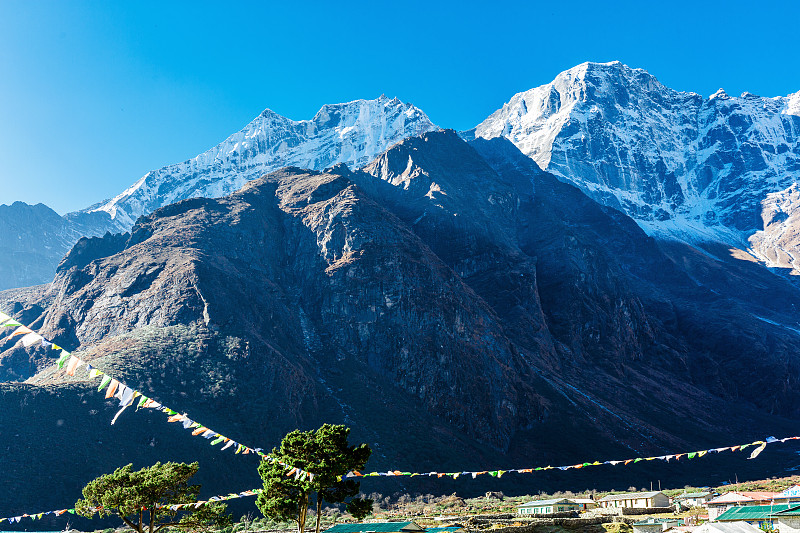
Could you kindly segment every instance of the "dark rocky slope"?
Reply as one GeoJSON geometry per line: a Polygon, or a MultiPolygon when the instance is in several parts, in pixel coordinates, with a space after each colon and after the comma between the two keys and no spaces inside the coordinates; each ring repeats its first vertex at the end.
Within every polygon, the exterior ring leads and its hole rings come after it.
{"type": "MultiPolygon", "coordinates": [[[[357,173],[340,166],[320,173],[291,168],[270,174],[226,198],[185,200],[140,219],[130,234],[81,241],[64,260],[50,286],[0,293],[0,306],[102,369],[123,377],[128,384],[228,435],[267,449],[294,427],[311,428],[325,421],[348,423],[376,449],[371,469],[464,470],[561,464],[732,444],[790,432],[796,419],[798,334],[754,316],[780,322],[784,303],[736,293],[736,281],[758,265],[721,261],[691,248],[667,247],[646,236],[632,220],[544,173],[503,139],[465,143],[452,132],[436,132],[403,141],[357,173]]],[[[240,490],[255,483],[252,461],[220,452],[152,414],[126,413],[114,427],[107,426],[113,407],[81,381],[53,374],[51,353],[6,342],[0,346],[0,380],[28,380],[28,384],[4,384],[0,404],[0,444],[8,469],[4,489],[19,491],[19,500],[0,505],[0,514],[68,505],[82,482],[124,463],[200,457],[210,492],[240,490]],[[32,455],[52,477],[30,478],[32,455]],[[47,491],[57,473],[66,479],[59,490],[47,491]],[[65,458],[87,467],[79,471],[63,469],[65,458]]],[[[653,475],[683,483],[693,476],[725,475],[734,463],[723,458],[681,470],[653,465],[573,477],[521,476],[500,482],[545,488],[625,487],[653,475]]],[[[760,463],[734,464],[741,478],[747,471],[773,472],[790,465],[767,453],[760,463]]],[[[427,478],[407,478],[392,486],[431,489],[427,478]]],[[[761,290],[771,293],[782,279],[765,274],[761,290]]],[[[482,490],[480,478],[463,488],[482,490]]],[[[788,289],[782,298],[793,302],[797,295],[788,289]]],[[[452,491],[455,481],[433,486],[452,491]]]]}

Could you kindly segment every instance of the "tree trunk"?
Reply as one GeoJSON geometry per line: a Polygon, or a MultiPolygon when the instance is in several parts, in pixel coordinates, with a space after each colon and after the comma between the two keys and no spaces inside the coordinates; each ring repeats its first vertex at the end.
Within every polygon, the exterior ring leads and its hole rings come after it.
{"type": "Polygon", "coordinates": [[[307,493],[301,499],[299,508],[298,525],[298,533],[304,533],[307,516],[309,500],[307,493]]]}
{"type": "Polygon", "coordinates": [[[319,493],[317,493],[316,508],[316,533],[320,533],[321,515],[321,509],[322,501],[319,493]]]}

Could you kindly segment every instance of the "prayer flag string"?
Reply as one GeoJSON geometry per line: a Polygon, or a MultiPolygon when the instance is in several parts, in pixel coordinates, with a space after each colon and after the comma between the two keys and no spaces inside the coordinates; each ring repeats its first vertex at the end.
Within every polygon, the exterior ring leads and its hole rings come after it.
{"type": "Polygon", "coordinates": [[[467,471],[457,472],[430,472],[422,473],[394,470],[379,472],[362,473],[357,471],[352,471],[342,477],[346,478],[387,476],[392,477],[403,476],[412,477],[416,476],[445,477],[456,479],[462,476],[471,476],[474,480],[477,476],[486,475],[498,478],[507,473],[531,473],[552,470],[559,470],[563,471],[603,465],[624,466],[645,461],[659,460],[668,462],[672,460],[678,461],[685,457],[688,460],[702,457],[710,453],[717,453],[726,451],[737,452],[755,446],[747,459],[754,459],[763,451],[768,444],[793,440],[800,440],[800,436],[796,436],[779,439],[773,437],[745,444],[691,452],[687,452],[651,457],[640,457],[620,460],[590,461],[571,465],[559,466],[543,466],[502,470],[467,471]]]}
{"type": "Polygon", "coordinates": [[[220,450],[233,449],[234,454],[256,454],[263,460],[283,466],[287,476],[293,476],[297,479],[306,479],[313,480],[314,474],[283,462],[265,453],[259,448],[252,448],[225,436],[190,418],[186,413],[180,413],[160,403],[96,368],[54,343],[0,311],[0,328],[16,327],[10,338],[22,335],[21,341],[26,348],[41,343],[43,347],[61,352],[56,366],[70,376],[74,376],[79,369],[86,371],[90,379],[102,378],[97,392],[105,390],[105,399],[117,398],[120,402],[119,410],[111,421],[112,426],[124,411],[135,403],[137,412],[140,408],[154,409],[166,413],[168,422],[178,422],[186,429],[190,429],[193,436],[200,436],[210,441],[210,446],[223,445],[220,450]]]}
{"type": "MultiPolygon", "coordinates": [[[[168,414],[168,422],[180,422],[185,429],[192,429],[192,435],[209,438],[211,446],[226,443],[221,449],[235,448],[234,454],[256,453],[264,460],[285,466],[287,476],[292,476],[296,479],[306,479],[313,480],[314,474],[282,462],[264,453],[261,449],[248,447],[214,431],[188,417],[186,413],[179,413],[146,396],[96,368],[30,329],[4,313],[0,311],[0,328],[16,327],[10,337],[20,336],[24,347],[30,347],[39,343],[61,353],[56,365],[72,377],[80,369],[85,369],[90,379],[102,378],[97,391],[106,390],[105,397],[120,399],[120,409],[111,421],[112,425],[124,410],[137,402],[137,408],[152,408],[168,414]]],[[[368,477],[426,476],[439,478],[446,477],[456,479],[462,476],[476,477],[484,475],[499,478],[508,473],[526,474],[557,469],[563,471],[603,465],[625,466],[643,461],[661,460],[667,462],[700,458],[712,453],[727,451],[735,452],[754,447],[747,459],[754,459],[771,443],[800,440],[800,435],[779,439],[772,437],[745,444],[704,450],[649,457],[641,457],[619,460],[594,461],[562,466],[542,466],[518,469],[451,472],[430,472],[422,473],[396,470],[364,473],[352,471],[341,477],[345,478],[368,477]]],[[[217,496],[193,503],[158,506],[175,511],[190,507],[198,508],[205,504],[256,495],[262,489],[255,489],[223,496],[217,496]]],[[[60,516],[66,513],[75,514],[75,508],[24,515],[8,518],[0,518],[0,522],[16,523],[25,518],[36,520],[46,515],[60,516]]]]}
{"type": "MultiPolygon", "coordinates": [[[[226,495],[213,496],[207,500],[200,500],[196,502],[182,504],[158,505],[157,508],[164,509],[168,509],[172,511],[178,511],[190,508],[196,509],[208,504],[240,498],[255,496],[260,493],[264,489],[254,489],[226,495]]],[[[39,520],[46,516],[60,516],[68,513],[68,514],[76,515],[76,510],[72,508],[52,511],[28,514],[28,513],[14,517],[0,518],[0,522],[18,523],[23,519],[39,520]]],[[[94,508],[95,512],[100,511],[102,508],[94,508]]]]}
{"type": "MultiPolygon", "coordinates": [[[[756,441],[746,444],[705,450],[693,452],[686,452],[664,456],[618,460],[588,462],[565,466],[555,467],[551,466],[517,469],[468,472],[442,473],[438,472],[416,473],[396,471],[380,472],[372,472],[364,475],[358,472],[350,472],[343,478],[385,476],[412,476],[451,477],[455,479],[463,475],[474,478],[480,475],[488,475],[492,477],[500,478],[504,473],[531,473],[553,469],[566,470],[609,464],[614,465],[629,465],[644,461],[660,459],[668,462],[673,459],[678,460],[685,456],[687,460],[703,457],[711,453],[718,453],[724,451],[739,451],[755,445],[748,459],[753,459],[759,455],[768,444],[793,440],[800,440],[800,436],[781,438],[769,437],[763,441],[756,441]]],[[[167,508],[173,511],[177,511],[189,508],[197,508],[208,504],[256,495],[260,493],[263,489],[253,489],[237,493],[233,493],[223,496],[217,496],[191,503],[164,505],[159,505],[158,508],[167,508]]],[[[0,518],[0,523],[7,521],[11,523],[16,523],[26,517],[33,520],[40,519],[46,515],[53,515],[60,516],[66,513],[75,514],[75,509],[63,509],[61,510],[32,514],[24,514],[19,516],[7,518],[0,518]]]]}

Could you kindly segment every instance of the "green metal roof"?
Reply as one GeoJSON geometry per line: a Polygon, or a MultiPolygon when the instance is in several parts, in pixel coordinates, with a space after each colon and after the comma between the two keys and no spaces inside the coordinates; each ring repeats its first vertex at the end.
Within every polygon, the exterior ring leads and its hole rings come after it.
{"type": "Polygon", "coordinates": [[[800,516],[800,505],[795,503],[788,509],[783,511],[779,511],[773,514],[773,518],[778,518],[782,516],[800,516]]]}
{"type": "Polygon", "coordinates": [[[376,522],[374,523],[346,523],[338,524],[324,531],[327,533],[365,533],[369,532],[384,533],[393,533],[402,531],[410,526],[409,531],[420,531],[423,529],[413,522],[376,522]]]}
{"type": "Polygon", "coordinates": [[[746,521],[765,520],[769,520],[771,516],[779,512],[787,510],[793,507],[797,507],[797,504],[773,504],[775,505],[742,506],[732,507],[717,517],[716,521],[735,521],[742,520],[746,521]]]}

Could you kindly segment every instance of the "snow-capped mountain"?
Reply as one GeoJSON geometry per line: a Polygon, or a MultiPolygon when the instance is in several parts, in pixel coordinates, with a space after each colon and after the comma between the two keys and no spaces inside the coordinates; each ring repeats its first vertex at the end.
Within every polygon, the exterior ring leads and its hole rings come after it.
{"type": "MultiPolygon", "coordinates": [[[[81,236],[101,236],[107,232],[127,232],[139,216],[148,214],[158,208],[190,197],[221,197],[236,191],[246,182],[274,170],[288,166],[320,170],[341,163],[356,168],[363,166],[393,145],[411,136],[438,129],[421,110],[412,105],[382,95],[374,100],[362,100],[323,106],[311,120],[294,121],[267,109],[244,128],[216,146],[192,159],[149,172],[116,197],[61,217],[45,207],[24,206],[28,211],[39,209],[38,213],[25,228],[0,240],[0,255],[7,258],[0,266],[5,275],[0,280],[0,289],[50,282],[59,262],[81,236]],[[20,243],[34,250],[19,251],[20,243]]],[[[13,211],[0,206],[0,217],[13,211]]],[[[24,205],[14,206],[18,212],[24,205]]]]}
{"type": "Polygon", "coordinates": [[[516,95],[469,133],[482,138],[506,137],[544,169],[572,182],[598,201],[629,213],[647,232],[694,242],[715,240],[746,247],[748,238],[761,228],[762,203],[770,193],[784,190],[800,179],[800,92],[785,97],[767,98],[747,93],[733,98],[721,90],[707,98],[695,93],[679,92],[666,87],[645,70],[631,68],[619,62],[581,64],[558,75],[553,82],[516,95]]]}
{"type": "Polygon", "coordinates": [[[320,170],[342,162],[354,169],[363,166],[392,145],[408,137],[438,129],[420,109],[383,95],[374,100],[362,100],[323,106],[311,120],[294,121],[267,109],[244,128],[216,146],[192,159],[149,172],[118,196],[67,216],[79,220],[90,214],[107,214],[107,227],[99,228],[98,234],[106,230],[127,231],[139,217],[165,205],[191,197],[220,197],[236,191],[246,182],[278,168],[289,166],[320,170]]]}

